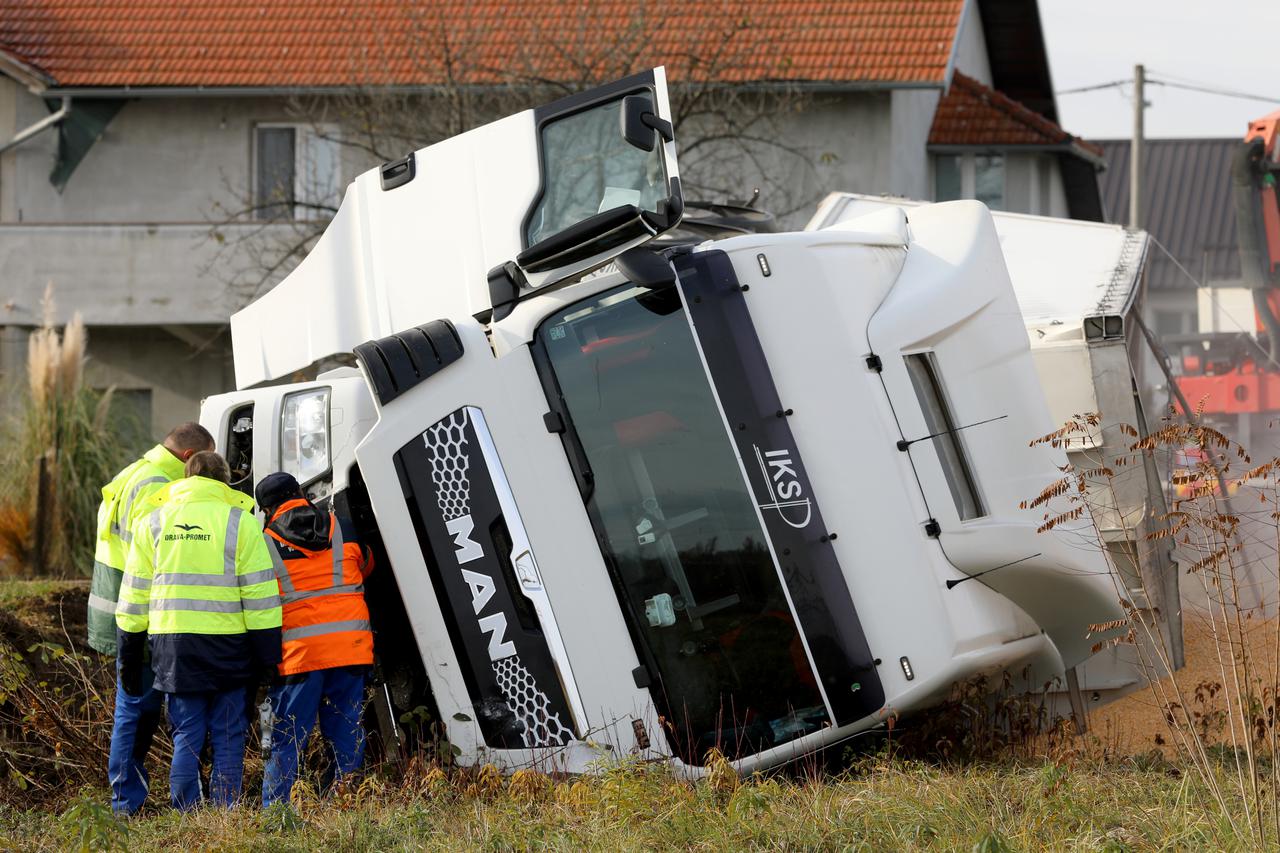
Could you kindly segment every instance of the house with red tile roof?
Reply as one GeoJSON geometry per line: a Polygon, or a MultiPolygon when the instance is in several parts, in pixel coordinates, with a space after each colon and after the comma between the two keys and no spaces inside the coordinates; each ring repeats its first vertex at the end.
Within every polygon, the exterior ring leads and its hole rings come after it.
{"type": "MultiPolygon", "coordinates": [[[[834,189],[929,199],[974,198],[1010,210],[1101,220],[1096,149],[1059,128],[1036,0],[773,0],[745,3],[728,0],[575,0],[438,0],[0,0],[0,348],[0,374],[20,370],[28,330],[41,320],[40,295],[52,282],[61,318],[78,309],[90,327],[90,378],[117,387],[157,429],[194,415],[200,398],[232,386],[227,317],[289,267],[254,251],[248,235],[306,244],[352,177],[374,164],[358,115],[336,108],[372,93],[400,93],[422,110],[528,92],[565,92],[643,67],[666,64],[674,91],[737,91],[725,104],[779,106],[767,123],[727,122],[754,147],[734,159],[704,156],[707,194],[742,199],[761,186],[761,204],[802,223],[818,199],[834,189]],[[234,209],[247,212],[244,221],[212,227],[234,209]],[[237,285],[240,274],[261,273],[256,289],[237,285]]],[[[690,173],[707,126],[694,117],[676,130],[690,173]]],[[[480,109],[466,117],[473,123],[494,117],[480,109]]]]}

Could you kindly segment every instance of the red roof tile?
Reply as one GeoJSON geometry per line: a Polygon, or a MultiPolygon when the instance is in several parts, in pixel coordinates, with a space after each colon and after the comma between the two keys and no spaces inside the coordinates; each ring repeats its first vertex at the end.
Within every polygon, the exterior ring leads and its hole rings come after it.
{"type": "Polygon", "coordinates": [[[516,0],[115,0],[0,0],[0,50],[46,73],[62,87],[177,86],[232,87],[322,87],[352,85],[433,85],[451,80],[490,84],[536,74],[565,82],[666,63],[674,79],[705,73],[732,82],[777,80],[834,83],[881,82],[943,84],[964,0],[761,0],[743,5],[731,0],[653,0],[649,2],[516,0]],[[725,61],[725,33],[737,29],[725,61]],[[445,55],[454,58],[452,78],[446,68],[445,55]]]}
{"type": "Polygon", "coordinates": [[[1075,145],[1098,157],[1103,155],[1100,147],[1074,137],[1053,121],[1013,100],[1005,95],[957,71],[953,75],[951,88],[941,100],[935,113],[928,141],[929,145],[996,146],[1039,145],[1075,145]]]}

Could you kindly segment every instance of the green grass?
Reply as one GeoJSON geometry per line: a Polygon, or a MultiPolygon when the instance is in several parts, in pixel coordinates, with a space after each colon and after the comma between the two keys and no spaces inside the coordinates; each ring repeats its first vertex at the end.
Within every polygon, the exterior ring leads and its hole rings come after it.
{"type": "Polygon", "coordinates": [[[680,782],[662,769],[628,768],[596,778],[554,784],[542,777],[512,783],[493,777],[446,779],[439,774],[391,789],[373,781],[337,800],[302,799],[296,814],[243,807],[231,811],[207,810],[184,816],[167,811],[117,824],[88,798],[61,816],[44,812],[0,811],[0,847],[33,850],[76,849],[83,839],[135,850],[325,850],[527,850],[775,849],[798,850],[1090,850],[1245,849],[1249,846],[1232,837],[1192,778],[1171,768],[1143,769],[1133,766],[1076,768],[1050,763],[1038,766],[946,768],[876,759],[847,775],[819,783],[756,777],[731,792],[726,785],[680,782]]]}
{"type": "Polygon", "coordinates": [[[54,580],[0,579],[0,607],[5,608],[33,599],[37,599],[66,590],[85,585],[85,581],[79,580],[54,580]]]}

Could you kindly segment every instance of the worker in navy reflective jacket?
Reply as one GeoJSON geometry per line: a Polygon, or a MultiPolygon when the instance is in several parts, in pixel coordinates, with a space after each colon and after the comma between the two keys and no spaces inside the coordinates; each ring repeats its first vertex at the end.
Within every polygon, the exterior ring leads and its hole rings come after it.
{"type": "Polygon", "coordinates": [[[306,499],[295,477],[284,472],[268,475],[257,486],[255,498],[267,517],[266,536],[278,577],[283,605],[283,651],[278,680],[269,693],[273,718],[272,750],[264,771],[263,806],[288,800],[297,774],[299,757],[318,718],[320,729],[331,749],[335,776],[339,778],[358,770],[363,758],[364,734],[361,722],[366,678],[373,661],[373,638],[362,585],[372,568],[372,559],[331,512],[321,510],[306,499]]]}
{"type": "Polygon", "coordinates": [[[230,474],[226,461],[213,451],[194,454],[184,468],[188,478],[172,482],[147,499],[142,516],[136,521],[117,608],[118,656],[123,689],[133,696],[142,690],[143,645],[149,645],[156,690],[165,693],[174,746],[170,785],[173,807],[183,811],[194,807],[204,799],[199,777],[200,754],[207,738],[213,755],[209,798],[219,805],[231,805],[238,799],[242,784],[246,721],[246,685],[280,661],[281,604],[274,570],[249,498],[227,486],[230,474]]]}

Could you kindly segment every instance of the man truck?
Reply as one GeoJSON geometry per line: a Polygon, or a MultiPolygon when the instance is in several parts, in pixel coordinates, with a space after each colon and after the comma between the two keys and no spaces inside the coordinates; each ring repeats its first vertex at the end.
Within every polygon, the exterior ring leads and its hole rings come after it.
{"type": "Polygon", "coordinates": [[[206,399],[201,412],[245,490],[272,470],[292,471],[312,497],[348,517],[383,563],[367,589],[380,661],[375,689],[383,736],[392,742],[419,705],[434,708],[458,761],[583,772],[617,755],[667,761],[693,774],[715,747],[744,771],[785,762],[940,703],[958,680],[1001,671],[1026,672],[1035,686],[1070,678],[1123,613],[1120,593],[1088,516],[1062,522],[1071,535],[1041,536],[1042,513],[1018,507],[1059,475],[1065,453],[1029,441],[1054,429],[990,212],[977,201],[880,210],[814,232],[752,234],[695,243],[658,240],[680,226],[684,205],[664,73],[660,68],[474,129],[357,176],[316,247],[282,283],[231,318],[238,390],[206,399]],[[298,372],[344,357],[355,360],[308,381],[279,384],[298,372]]]}

